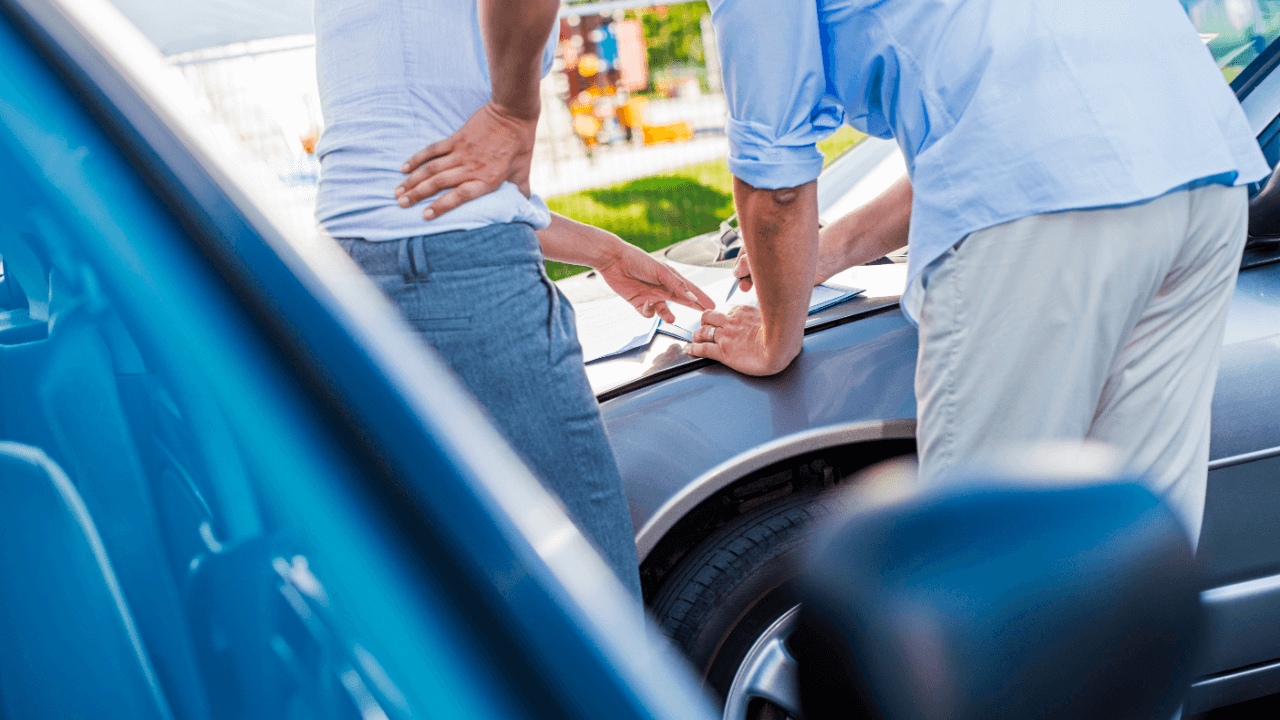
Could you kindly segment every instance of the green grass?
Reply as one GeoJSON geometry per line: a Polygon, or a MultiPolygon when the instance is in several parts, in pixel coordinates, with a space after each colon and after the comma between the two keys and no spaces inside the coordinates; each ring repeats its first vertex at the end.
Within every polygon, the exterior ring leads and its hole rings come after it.
{"type": "MultiPolygon", "coordinates": [[[[690,237],[715,230],[721,221],[733,214],[732,177],[724,159],[690,165],[677,170],[606,187],[562,195],[546,199],[550,209],[567,217],[608,230],[646,251],[654,251],[690,237]]],[[[828,164],[866,137],[849,127],[844,127],[818,145],[828,164]]],[[[583,267],[548,261],[548,273],[552,279],[559,279],[584,271],[583,267]]]]}
{"type": "Polygon", "coordinates": [[[825,167],[866,138],[865,135],[847,126],[843,126],[827,139],[817,143],[818,150],[824,155],[824,167],[825,167]]]}

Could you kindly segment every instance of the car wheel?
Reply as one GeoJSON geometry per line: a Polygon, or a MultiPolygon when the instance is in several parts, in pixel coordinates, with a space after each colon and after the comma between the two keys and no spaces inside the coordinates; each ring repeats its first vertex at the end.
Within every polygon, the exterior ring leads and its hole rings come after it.
{"type": "Polygon", "coordinates": [[[652,610],[661,627],[699,670],[708,688],[724,701],[725,720],[776,720],[798,716],[796,665],[786,644],[794,625],[799,602],[795,584],[799,554],[819,519],[841,506],[834,497],[805,492],[744,514],[719,529],[684,557],[656,597],[652,610]]]}

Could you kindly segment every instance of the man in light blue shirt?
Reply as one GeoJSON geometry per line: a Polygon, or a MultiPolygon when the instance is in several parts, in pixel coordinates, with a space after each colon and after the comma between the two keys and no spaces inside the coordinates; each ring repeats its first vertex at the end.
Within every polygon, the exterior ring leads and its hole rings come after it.
{"type": "Polygon", "coordinates": [[[921,326],[917,389],[921,472],[926,477],[1023,443],[1099,440],[1118,448],[1118,460],[1146,474],[1182,509],[1193,536],[1198,532],[1208,453],[1208,415],[1224,318],[1245,233],[1246,185],[1270,172],[1243,113],[1178,2],[1160,0],[710,0],[724,71],[735,198],[760,307],[708,313],[690,351],[754,375],[782,372],[800,351],[809,285],[909,243],[909,288],[903,310],[921,326]],[[818,234],[815,181],[823,163],[815,144],[846,120],[858,130],[899,142],[910,175],[882,197],[818,234]]]}

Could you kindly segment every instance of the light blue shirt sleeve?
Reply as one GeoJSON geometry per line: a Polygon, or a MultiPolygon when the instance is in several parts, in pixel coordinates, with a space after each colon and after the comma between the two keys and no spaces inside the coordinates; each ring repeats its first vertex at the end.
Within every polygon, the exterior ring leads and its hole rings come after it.
{"type": "Polygon", "coordinates": [[[553,27],[544,50],[542,60],[542,73],[544,77],[549,74],[552,70],[558,46],[559,30],[558,22],[553,27]]]}
{"type": "Polygon", "coordinates": [[[722,65],[729,115],[726,130],[730,146],[728,165],[733,175],[755,187],[765,189],[796,187],[816,179],[822,170],[823,158],[815,144],[839,128],[845,114],[839,103],[827,93],[816,4],[814,0],[711,0],[710,4],[722,65]]]}

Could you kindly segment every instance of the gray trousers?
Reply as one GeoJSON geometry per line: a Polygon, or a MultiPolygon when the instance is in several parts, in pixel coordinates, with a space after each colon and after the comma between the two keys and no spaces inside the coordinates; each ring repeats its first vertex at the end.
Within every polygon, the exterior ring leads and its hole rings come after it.
{"type": "Polygon", "coordinates": [[[587,381],[571,305],[546,275],[539,241],[530,225],[516,223],[381,242],[339,238],[338,242],[393,301],[422,338],[438,352],[484,408],[494,424],[551,492],[560,498],[571,517],[635,597],[640,598],[637,554],[631,520],[621,481],[596,400],[587,381]]]}
{"type": "Polygon", "coordinates": [[[1247,226],[1247,190],[1212,185],[1171,193],[1137,205],[1036,215],[973,233],[929,271],[920,312],[920,344],[916,383],[921,478],[936,478],[958,464],[983,463],[1009,451],[1048,441],[1098,441],[1114,447],[1122,467],[1143,475],[1181,516],[1195,544],[1201,526],[1207,480],[1211,407],[1227,311],[1234,289],[1247,226]]]}

